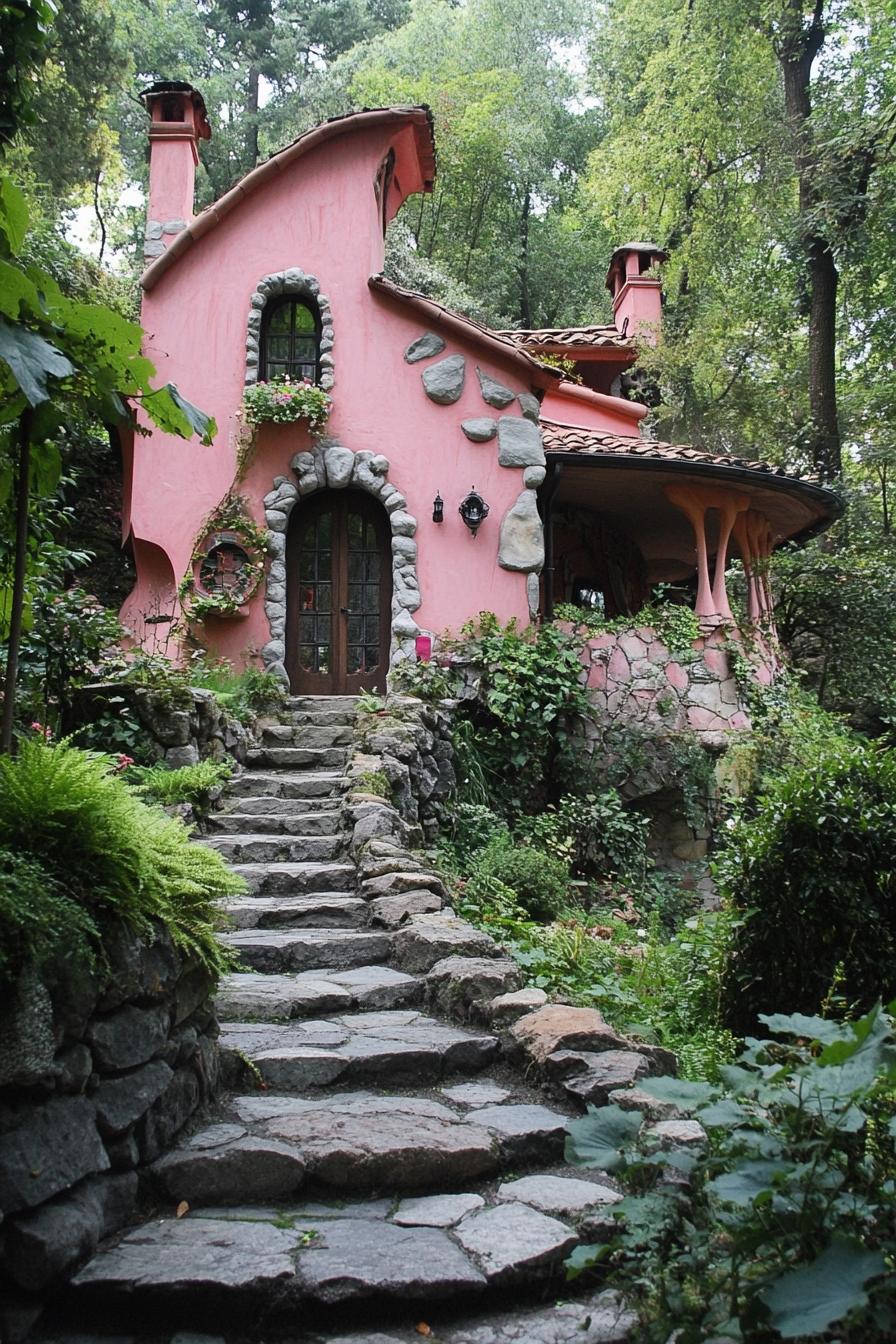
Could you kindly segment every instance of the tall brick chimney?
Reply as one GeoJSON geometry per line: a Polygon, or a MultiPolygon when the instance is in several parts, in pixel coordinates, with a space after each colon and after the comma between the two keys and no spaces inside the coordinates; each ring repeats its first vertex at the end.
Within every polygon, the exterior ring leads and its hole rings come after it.
{"type": "Polygon", "coordinates": [[[175,236],[185,228],[193,217],[195,171],[198,161],[198,139],[210,139],[211,132],[202,96],[186,82],[164,81],[152,85],[141,92],[140,96],[150,116],[149,136],[150,150],[149,193],[144,251],[147,260],[162,254],[175,236]]]}
{"type": "Polygon", "coordinates": [[[659,338],[662,310],[661,281],[654,275],[647,274],[651,268],[667,260],[667,253],[651,243],[629,242],[616,249],[612,256],[606,278],[606,286],[612,295],[615,324],[619,330],[632,337],[639,336],[648,343],[655,344],[659,338]]]}

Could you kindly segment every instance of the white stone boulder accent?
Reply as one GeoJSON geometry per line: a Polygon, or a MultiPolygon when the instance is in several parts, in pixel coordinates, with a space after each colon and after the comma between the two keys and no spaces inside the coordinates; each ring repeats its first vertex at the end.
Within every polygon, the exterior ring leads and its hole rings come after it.
{"type": "Polygon", "coordinates": [[[529,573],[540,570],[544,563],[544,546],[543,525],[538,512],[536,491],[524,490],[502,520],[499,537],[498,564],[506,570],[529,573]]]}
{"type": "Polygon", "coordinates": [[[490,417],[475,417],[461,421],[461,428],[466,437],[472,442],[481,443],[489,441],[495,437],[497,430],[497,421],[490,417]]]}
{"type": "Polygon", "coordinates": [[[522,393],[518,395],[518,400],[521,410],[523,416],[537,424],[539,423],[541,408],[540,403],[536,397],[530,393],[522,393]]]}

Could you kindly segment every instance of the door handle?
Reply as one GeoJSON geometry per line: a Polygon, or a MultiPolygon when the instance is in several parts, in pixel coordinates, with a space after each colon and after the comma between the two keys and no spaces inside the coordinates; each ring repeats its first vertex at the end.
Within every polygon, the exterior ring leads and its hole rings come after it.
{"type": "Polygon", "coordinates": [[[350,610],[346,607],[340,607],[340,613],[343,614],[348,615],[352,614],[350,610]]]}

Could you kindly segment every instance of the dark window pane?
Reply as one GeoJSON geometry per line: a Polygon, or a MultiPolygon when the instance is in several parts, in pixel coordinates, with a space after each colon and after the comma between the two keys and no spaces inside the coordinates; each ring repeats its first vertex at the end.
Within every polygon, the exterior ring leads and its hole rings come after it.
{"type": "Polygon", "coordinates": [[[373,581],[378,581],[380,576],[380,556],[378,552],[367,554],[366,561],[366,579],[373,581]]]}
{"type": "Polygon", "coordinates": [[[350,673],[355,673],[363,670],[362,651],[360,647],[356,646],[350,646],[347,651],[347,671],[350,673]]]}
{"type": "Polygon", "coordinates": [[[363,585],[359,584],[348,584],[348,605],[349,609],[359,612],[363,610],[363,585]]]}
{"type": "Polygon", "coordinates": [[[310,671],[315,670],[315,652],[314,645],[300,645],[299,650],[299,662],[302,669],[310,671]]]}
{"type": "Polygon", "coordinates": [[[316,605],[318,610],[324,612],[329,612],[331,609],[331,585],[322,583],[317,586],[317,594],[316,605]]]}
{"type": "Polygon", "coordinates": [[[370,643],[378,643],[380,636],[379,628],[380,624],[378,616],[366,616],[365,621],[366,640],[370,643]]]}
{"type": "Polygon", "coordinates": [[[291,305],[287,303],[278,306],[271,314],[269,326],[269,331],[273,333],[289,333],[291,325],[291,305]]]}
{"type": "Polygon", "coordinates": [[[329,643],[330,637],[330,617],[326,615],[317,616],[317,641],[320,643],[329,643]]]}
{"type": "Polygon", "coordinates": [[[365,670],[371,671],[375,671],[379,664],[379,647],[367,647],[365,650],[365,670]]]}
{"type": "Polygon", "coordinates": [[[305,581],[313,580],[315,576],[314,567],[315,557],[314,552],[304,550],[300,553],[299,570],[299,574],[300,580],[305,581]]]}
{"type": "Polygon", "coordinates": [[[354,548],[358,546],[362,543],[363,535],[363,519],[357,514],[349,514],[347,521],[348,536],[350,545],[354,548]]]}
{"type": "Polygon", "coordinates": [[[363,638],[363,617],[355,615],[350,615],[348,619],[348,641],[351,643],[360,643],[363,638]]]}
{"type": "Polygon", "coordinates": [[[358,552],[350,552],[348,556],[348,577],[350,581],[357,582],[364,578],[364,558],[362,554],[358,552]]]}
{"type": "Polygon", "coordinates": [[[299,638],[302,644],[309,644],[314,642],[315,634],[315,618],[313,614],[301,613],[300,618],[299,638]]]}
{"type": "Polygon", "coordinates": [[[364,596],[364,604],[362,610],[368,613],[374,613],[379,611],[379,585],[366,584],[363,588],[364,596]]]}
{"type": "Polygon", "coordinates": [[[319,546],[330,547],[332,534],[332,513],[326,513],[319,519],[317,540],[319,546]]]}
{"type": "Polygon", "coordinates": [[[318,577],[321,581],[329,582],[331,580],[332,564],[332,556],[330,550],[322,550],[318,555],[317,559],[318,577]]]}
{"type": "Polygon", "coordinates": [[[289,357],[289,336],[276,336],[272,335],[269,340],[268,348],[269,360],[286,361],[289,357]]]}

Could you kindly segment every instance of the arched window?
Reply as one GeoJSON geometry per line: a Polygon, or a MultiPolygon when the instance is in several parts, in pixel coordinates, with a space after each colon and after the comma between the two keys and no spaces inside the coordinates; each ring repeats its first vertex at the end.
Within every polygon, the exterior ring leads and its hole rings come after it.
{"type": "Polygon", "coordinates": [[[265,313],[262,346],[263,359],[260,378],[269,381],[287,377],[293,380],[306,379],[313,383],[318,383],[321,326],[319,313],[315,305],[308,301],[287,296],[274,302],[265,313]]]}

